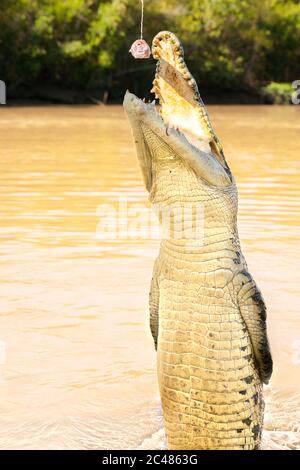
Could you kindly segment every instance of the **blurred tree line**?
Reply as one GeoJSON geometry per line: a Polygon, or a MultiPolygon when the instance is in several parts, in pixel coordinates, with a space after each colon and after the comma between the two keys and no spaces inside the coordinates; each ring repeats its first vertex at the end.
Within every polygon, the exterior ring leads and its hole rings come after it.
{"type": "MultiPolygon", "coordinates": [[[[146,61],[134,60],[128,52],[131,44],[139,35],[140,10],[140,0],[1,0],[0,23],[0,78],[6,82],[9,96],[36,97],[56,97],[58,101],[120,100],[126,87],[143,96],[149,96],[149,90],[155,67],[153,59],[146,61]]],[[[201,88],[213,92],[252,90],[257,91],[270,82],[291,82],[300,78],[300,0],[145,0],[145,16],[144,37],[150,42],[159,30],[167,29],[175,32],[184,44],[187,62],[201,88]]]]}

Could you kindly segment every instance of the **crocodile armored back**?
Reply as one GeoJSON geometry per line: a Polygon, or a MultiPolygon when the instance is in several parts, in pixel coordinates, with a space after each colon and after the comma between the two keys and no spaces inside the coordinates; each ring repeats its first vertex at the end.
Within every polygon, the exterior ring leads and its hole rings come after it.
{"type": "Polygon", "coordinates": [[[152,88],[160,106],[145,103],[128,91],[123,103],[130,122],[144,181],[152,204],[168,217],[159,218],[167,226],[154,267],[150,293],[150,326],[157,354],[158,379],[167,439],[169,449],[224,449],[251,450],[260,448],[264,409],[263,384],[268,384],[272,371],[272,360],[266,330],[266,308],[261,294],[248,270],[246,262],[241,251],[237,227],[237,211],[238,203],[236,185],[228,165],[220,142],[213,129],[196,84],[185,63],[182,46],[174,34],[162,31],[153,39],[152,53],[158,64],[152,88]]]}

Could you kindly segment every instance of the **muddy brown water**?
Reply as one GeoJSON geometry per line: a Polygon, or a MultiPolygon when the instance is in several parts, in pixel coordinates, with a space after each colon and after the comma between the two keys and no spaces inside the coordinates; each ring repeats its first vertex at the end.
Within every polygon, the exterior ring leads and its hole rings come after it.
{"type": "MultiPolygon", "coordinates": [[[[121,107],[74,106],[0,108],[0,190],[1,196],[0,255],[1,300],[0,311],[0,397],[1,406],[0,447],[12,449],[160,449],[165,447],[155,368],[155,355],[148,327],[147,299],[153,262],[160,242],[149,233],[148,204],[133,147],[129,127],[121,107]]],[[[300,106],[281,107],[251,106],[210,106],[209,111],[239,187],[239,228],[242,245],[250,269],[263,292],[268,308],[269,330],[275,365],[271,386],[266,388],[266,409],[264,448],[273,449],[300,448],[300,321],[299,317],[300,253],[299,210],[300,202],[300,106]]]]}

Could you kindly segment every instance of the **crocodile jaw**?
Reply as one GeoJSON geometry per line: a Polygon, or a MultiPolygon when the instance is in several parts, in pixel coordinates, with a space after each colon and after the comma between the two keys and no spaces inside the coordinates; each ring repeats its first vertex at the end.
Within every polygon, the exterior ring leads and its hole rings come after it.
{"type": "Polygon", "coordinates": [[[200,96],[196,82],[189,71],[184,60],[184,54],[182,46],[179,40],[173,33],[167,31],[163,31],[156,35],[153,41],[152,49],[153,57],[158,60],[152,91],[159,100],[160,109],[160,113],[166,125],[180,129],[192,144],[201,149],[210,152],[210,142],[215,137],[211,127],[206,110],[200,96]]]}
{"type": "Polygon", "coordinates": [[[151,184],[151,151],[143,134],[143,126],[150,128],[154,135],[163,140],[182,158],[185,153],[185,159],[197,174],[216,186],[224,186],[232,183],[230,171],[226,163],[221,145],[213,130],[205,107],[201,99],[196,82],[190,73],[184,61],[183,49],[177,37],[173,33],[162,31],[154,38],[152,48],[153,55],[157,61],[157,68],[152,90],[159,101],[159,108],[155,107],[155,102],[148,104],[141,100],[131,93],[127,92],[124,99],[124,108],[129,118],[146,186],[149,191],[151,184]],[[202,163],[204,164],[204,172],[201,168],[202,163]]]}
{"type": "MultiPolygon", "coordinates": [[[[151,191],[152,182],[151,153],[144,137],[142,126],[143,119],[148,117],[150,121],[153,120],[154,122],[159,119],[159,116],[155,110],[155,105],[154,103],[150,105],[145,103],[133,94],[126,90],[126,92],[123,103],[124,108],[128,117],[130,123],[139,162],[141,168],[145,186],[148,191],[151,191]]],[[[162,119],[159,125],[164,126],[162,119]]]]}
{"type": "MultiPolygon", "coordinates": [[[[193,145],[202,150],[210,153],[222,163],[226,163],[224,157],[221,145],[212,127],[205,107],[201,99],[196,82],[185,63],[183,48],[179,40],[173,33],[166,31],[162,31],[154,37],[152,45],[152,52],[153,56],[157,61],[156,73],[154,78],[152,91],[159,102],[159,113],[163,119],[166,128],[173,127],[180,130],[193,145]]],[[[142,100],[135,102],[135,111],[140,107],[142,111],[147,111],[147,106],[142,100]]],[[[128,100],[124,104],[128,115],[130,112],[130,108],[128,100]]],[[[153,107],[153,103],[149,106],[151,110],[153,107]]]]}

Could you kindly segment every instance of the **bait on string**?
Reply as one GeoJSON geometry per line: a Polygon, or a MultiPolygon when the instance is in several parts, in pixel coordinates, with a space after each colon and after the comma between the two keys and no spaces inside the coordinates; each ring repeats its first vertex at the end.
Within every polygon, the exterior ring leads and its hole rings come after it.
{"type": "Polygon", "coordinates": [[[137,39],[132,45],[129,51],[135,59],[146,59],[150,57],[151,55],[151,51],[149,46],[145,40],[143,38],[144,15],[144,0],[141,0],[141,30],[140,39],[137,39]]]}

